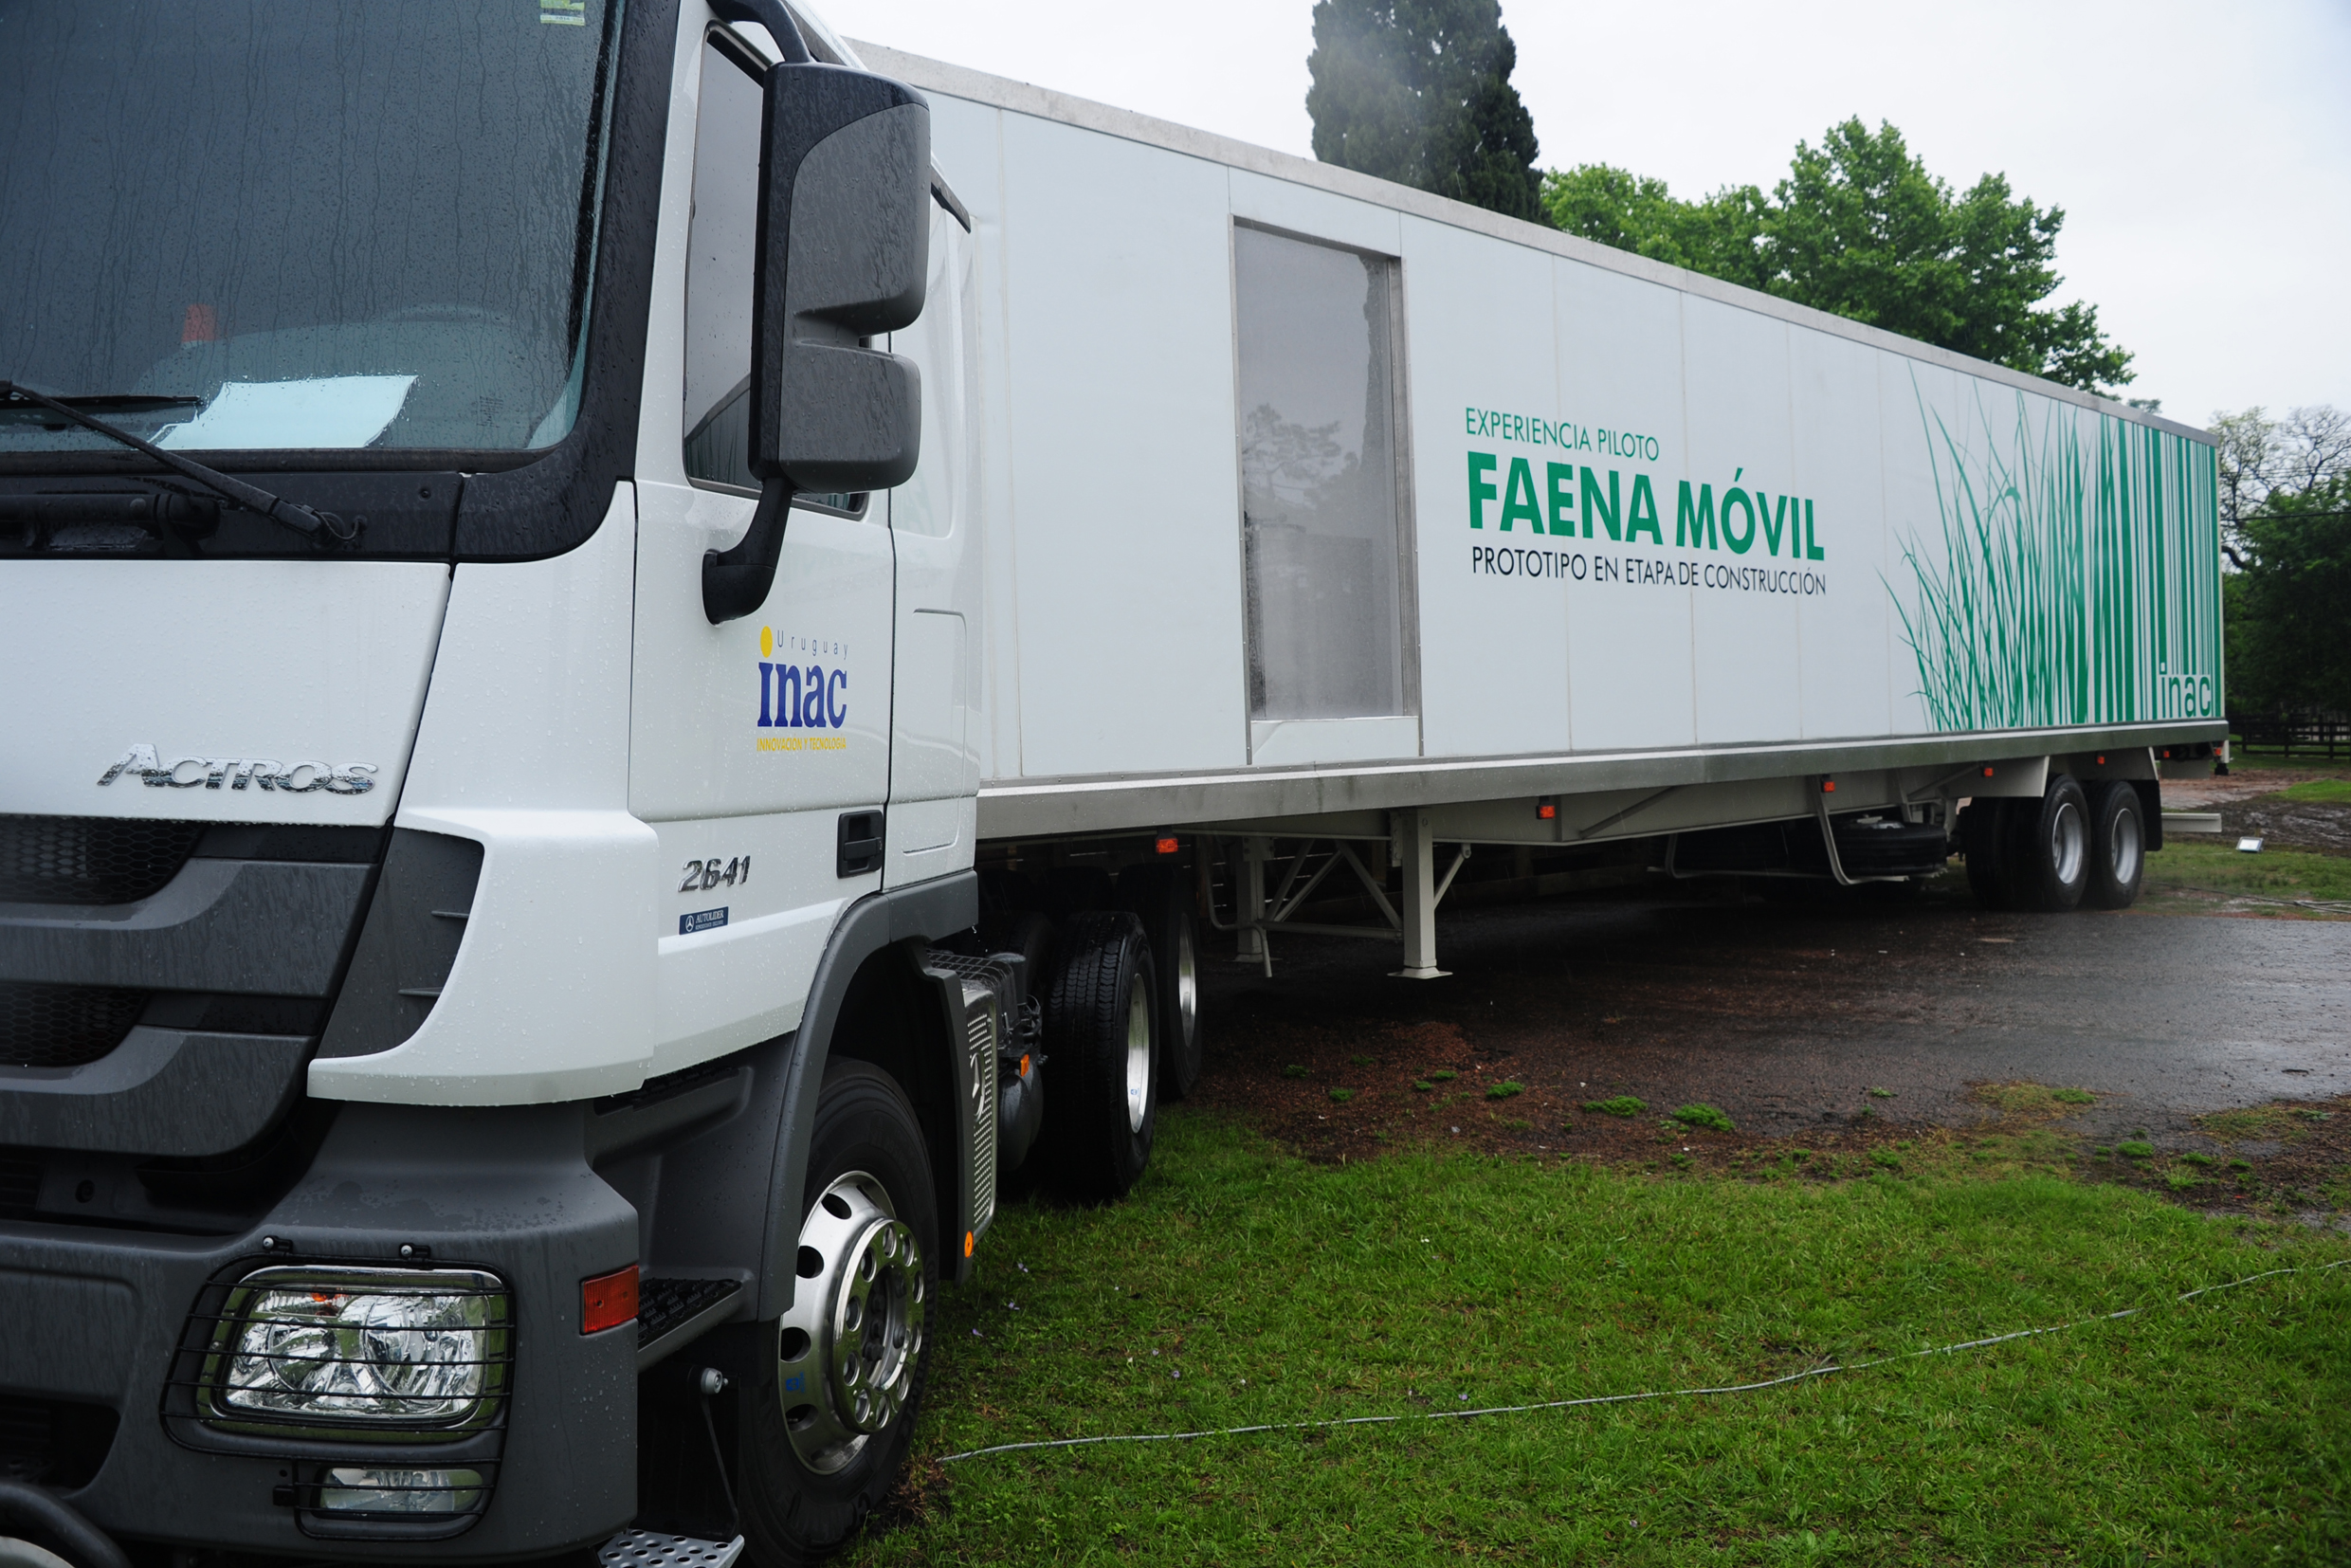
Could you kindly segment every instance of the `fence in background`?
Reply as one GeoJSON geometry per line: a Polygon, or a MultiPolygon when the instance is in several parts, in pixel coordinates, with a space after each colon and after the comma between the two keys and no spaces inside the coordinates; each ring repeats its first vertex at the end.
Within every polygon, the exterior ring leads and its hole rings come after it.
{"type": "Polygon", "coordinates": [[[2264,715],[2231,714],[2231,729],[2244,749],[2276,750],[2290,757],[2297,753],[2332,761],[2339,757],[2351,757],[2351,713],[2314,710],[2264,715]]]}

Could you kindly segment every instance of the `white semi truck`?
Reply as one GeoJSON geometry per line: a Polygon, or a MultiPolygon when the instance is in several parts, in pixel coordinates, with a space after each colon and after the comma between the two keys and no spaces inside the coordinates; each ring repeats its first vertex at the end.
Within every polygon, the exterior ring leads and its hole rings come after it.
{"type": "Polygon", "coordinates": [[[892,1483],[921,1399],[937,1291],[967,1276],[1013,1169],[1108,1200],[1143,1171],[1157,1106],[1198,1074],[1201,944],[1267,966],[1285,930],[1368,932],[1367,973],[1441,975],[1435,909],[1474,845],[1568,870],[1915,882],[1959,849],[1979,897],[2040,910],[2128,903],[2160,830],[2156,775],[2222,738],[2214,450],[2202,433],[2029,377],[1383,182],[839,38],[777,0],[416,0],[398,6],[4,0],[0,31],[0,1514],[87,1565],[191,1545],[392,1561],[671,1551],[788,1564],[838,1545],[892,1483]]]}

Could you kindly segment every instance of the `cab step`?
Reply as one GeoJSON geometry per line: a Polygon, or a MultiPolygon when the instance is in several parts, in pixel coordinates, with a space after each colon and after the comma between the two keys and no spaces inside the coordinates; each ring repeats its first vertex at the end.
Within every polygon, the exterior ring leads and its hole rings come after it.
{"type": "Polygon", "coordinates": [[[743,1552],[745,1539],[739,1535],[727,1542],[632,1528],[614,1535],[597,1551],[601,1568],[732,1568],[743,1552]]]}

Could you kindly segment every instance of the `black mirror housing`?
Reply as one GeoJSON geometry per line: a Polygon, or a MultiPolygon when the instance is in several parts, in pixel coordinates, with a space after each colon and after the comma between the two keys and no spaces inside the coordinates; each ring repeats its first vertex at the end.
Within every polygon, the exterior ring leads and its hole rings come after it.
{"type": "Polygon", "coordinates": [[[840,492],[890,488],[910,477],[920,455],[920,383],[913,362],[859,341],[909,326],[921,312],[928,260],[930,141],[929,106],[912,88],[880,76],[814,63],[776,66],[767,80],[750,410],[753,470],[764,480],[787,479],[795,491],[840,492]]]}
{"type": "Polygon", "coordinates": [[[914,362],[862,341],[912,324],[922,309],[928,261],[930,148],[929,104],[914,89],[884,77],[807,60],[794,32],[794,61],[771,68],[765,82],[762,168],[756,232],[749,464],[763,488],[750,529],[736,547],[705,553],[702,576],[704,610],[713,626],[750,614],[765,602],[772,586],[793,494],[889,489],[912,476],[920,455],[920,386],[914,362]]]}

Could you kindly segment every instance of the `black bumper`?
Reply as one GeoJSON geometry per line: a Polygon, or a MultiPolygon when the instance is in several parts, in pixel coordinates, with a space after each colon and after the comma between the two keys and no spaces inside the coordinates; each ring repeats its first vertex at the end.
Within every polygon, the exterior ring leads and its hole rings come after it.
{"type": "Polygon", "coordinates": [[[64,1498],[96,1524],[120,1538],[355,1559],[493,1559],[542,1553],[600,1539],[629,1522],[635,1509],[637,1330],[632,1323],[589,1336],[579,1332],[581,1282],[638,1261],[638,1213],[587,1165],[581,1106],[468,1109],[344,1105],[309,1169],[260,1220],[232,1236],[0,1221],[0,1388],[18,1397],[113,1410],[116,1431],[94,1474],[64,1498]],[[493,1481],[483,1510],[463,1532],[445,1540],[322,1538],[320,1525],[296,1504],[320,1463],[352,1463],[361,1450],[316,1440],[224,1436],[173,1414],[167,1393],[191,1312],[209,1285],[260,1265],[348,1263],[397,1267],[428,1258],[430,1267],[486,1268],[507,1285],[515,1322],[510,1394],[493,1428],[453,1446],[406,1446],[397,1463],[477,1468],[493,1481]]]}

